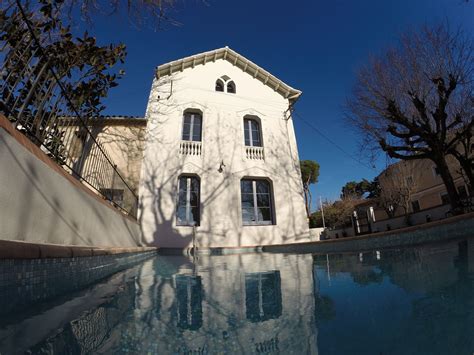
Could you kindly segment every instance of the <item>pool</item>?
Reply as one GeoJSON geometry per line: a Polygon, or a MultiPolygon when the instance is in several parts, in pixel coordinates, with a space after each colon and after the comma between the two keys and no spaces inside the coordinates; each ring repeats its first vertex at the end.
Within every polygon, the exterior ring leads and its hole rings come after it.
{"type": "Polygon", "coordinates": [[[24,307],[0,318],[0,353],[69,354],[94,353],[119,354],[131,353],[184,354],[222,354],[226,353],[271,354],[474,354],[474,242],[468,239],[452,242],[411,248],[340,254],[253,254],[214,256],[201,256],[195,260],[182,256],[157,256],[80,291],[62,295],[51,300],[24,307]]]}

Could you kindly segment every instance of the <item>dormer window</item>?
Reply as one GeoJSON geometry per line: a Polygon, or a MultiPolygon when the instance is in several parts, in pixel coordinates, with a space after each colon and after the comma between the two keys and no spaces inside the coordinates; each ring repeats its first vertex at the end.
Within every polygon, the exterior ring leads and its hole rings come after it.
{"type": "Polygon", "coordinates": [[[224,92],[224,88],[226,88],[226,92],[235,94],[236,92],[236,87],[235,83],[231,79],[231,78],[226,75],[224,75],[218,79],[217,80],[215,86],[215,91],[222,92],[224,92]]]}
{"type": "Polygon", "coordinates": [[[231,81],[227,83],[227,92],[230,93],[236,94],[236,90],[235,85],[233,81],[231,81]]]}
{"type": "Polygon", "coordinates": [[[215,91],[222,92],[224,92],[224,84],[222,80],[220,79],[219,78],[216,82],[215,87],[215,91]]]}

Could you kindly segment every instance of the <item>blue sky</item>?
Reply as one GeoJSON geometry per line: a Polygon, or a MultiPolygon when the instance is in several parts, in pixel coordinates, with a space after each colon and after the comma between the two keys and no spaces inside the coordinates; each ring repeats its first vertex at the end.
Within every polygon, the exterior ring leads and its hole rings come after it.
{"type": "MultiPolygon", "coordinates": [[[[111,90],[108,98],[106,114],[144,115],[155,65],[227,45],[294,87],[302,90],[303,94],[296,106],[296,110],[303,119],[310,122],[338,145],[358,158],[358,138],[344,122],[342,106],[352,87],[356,69],[368,60],[369,54],[376,54],[396,42],[398,34],[421,25],[448,20],[451,26],[462,25],[466,31],[474,33],[474,4],[456,0],[342,0],[282,1],[244,0],[238,1],[220,0],[180,0],[172,15],[182,25],[168,26],[159,31],[143,28],[138,29],[119,16],[101,17],[89,31],[97,36],[99,43],[124,42],[129,50],[125,67],[126,75],[118,87],[111,90]]],[[[347,181],[373,177],[385,167],[385,159],[380,159],[374,170],[358,163],[343,153],[311,129],[297,115],[294,120],[299,149],[300,159],[316,160],[321,166],[319,182],[313,189],[314,196],[332,200],[338,198],[341,188],[347,181]]]]}

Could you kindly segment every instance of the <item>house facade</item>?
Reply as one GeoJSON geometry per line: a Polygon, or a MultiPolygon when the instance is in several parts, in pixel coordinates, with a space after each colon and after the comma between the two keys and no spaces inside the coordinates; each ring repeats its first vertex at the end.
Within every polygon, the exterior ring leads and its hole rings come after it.
{"type": "Polygon", "coordinates": [[[229,48],[225,47],[157,66],[146,112],[147,125],[144,156],[141,167],[139,217],[147,244],[170,248],[205,247],[238,247],[303,242],[309,241],[309,231],[305,211],[296,140],[290,110],[291,106],[301,94],[263,69],[229,48]]]}

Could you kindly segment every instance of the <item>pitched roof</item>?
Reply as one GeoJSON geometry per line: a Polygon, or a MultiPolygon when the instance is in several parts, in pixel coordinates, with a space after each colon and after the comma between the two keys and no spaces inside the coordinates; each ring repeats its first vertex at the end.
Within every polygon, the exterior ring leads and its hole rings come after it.
{"type": "Polygon", "coordinates": [[[226,47],[194,55],[160,65],[156,69],[156,78],[158,79],[189,68],[193,68],[198,65],[204,65],[209,62],[214,62],[221,59],[226,60],[244,71],[279,93],[285,98],[293,102],[297,100],[302,93],[301,91],[293,88],[254,63],[238,53],[226,46],[226,47]]]}

